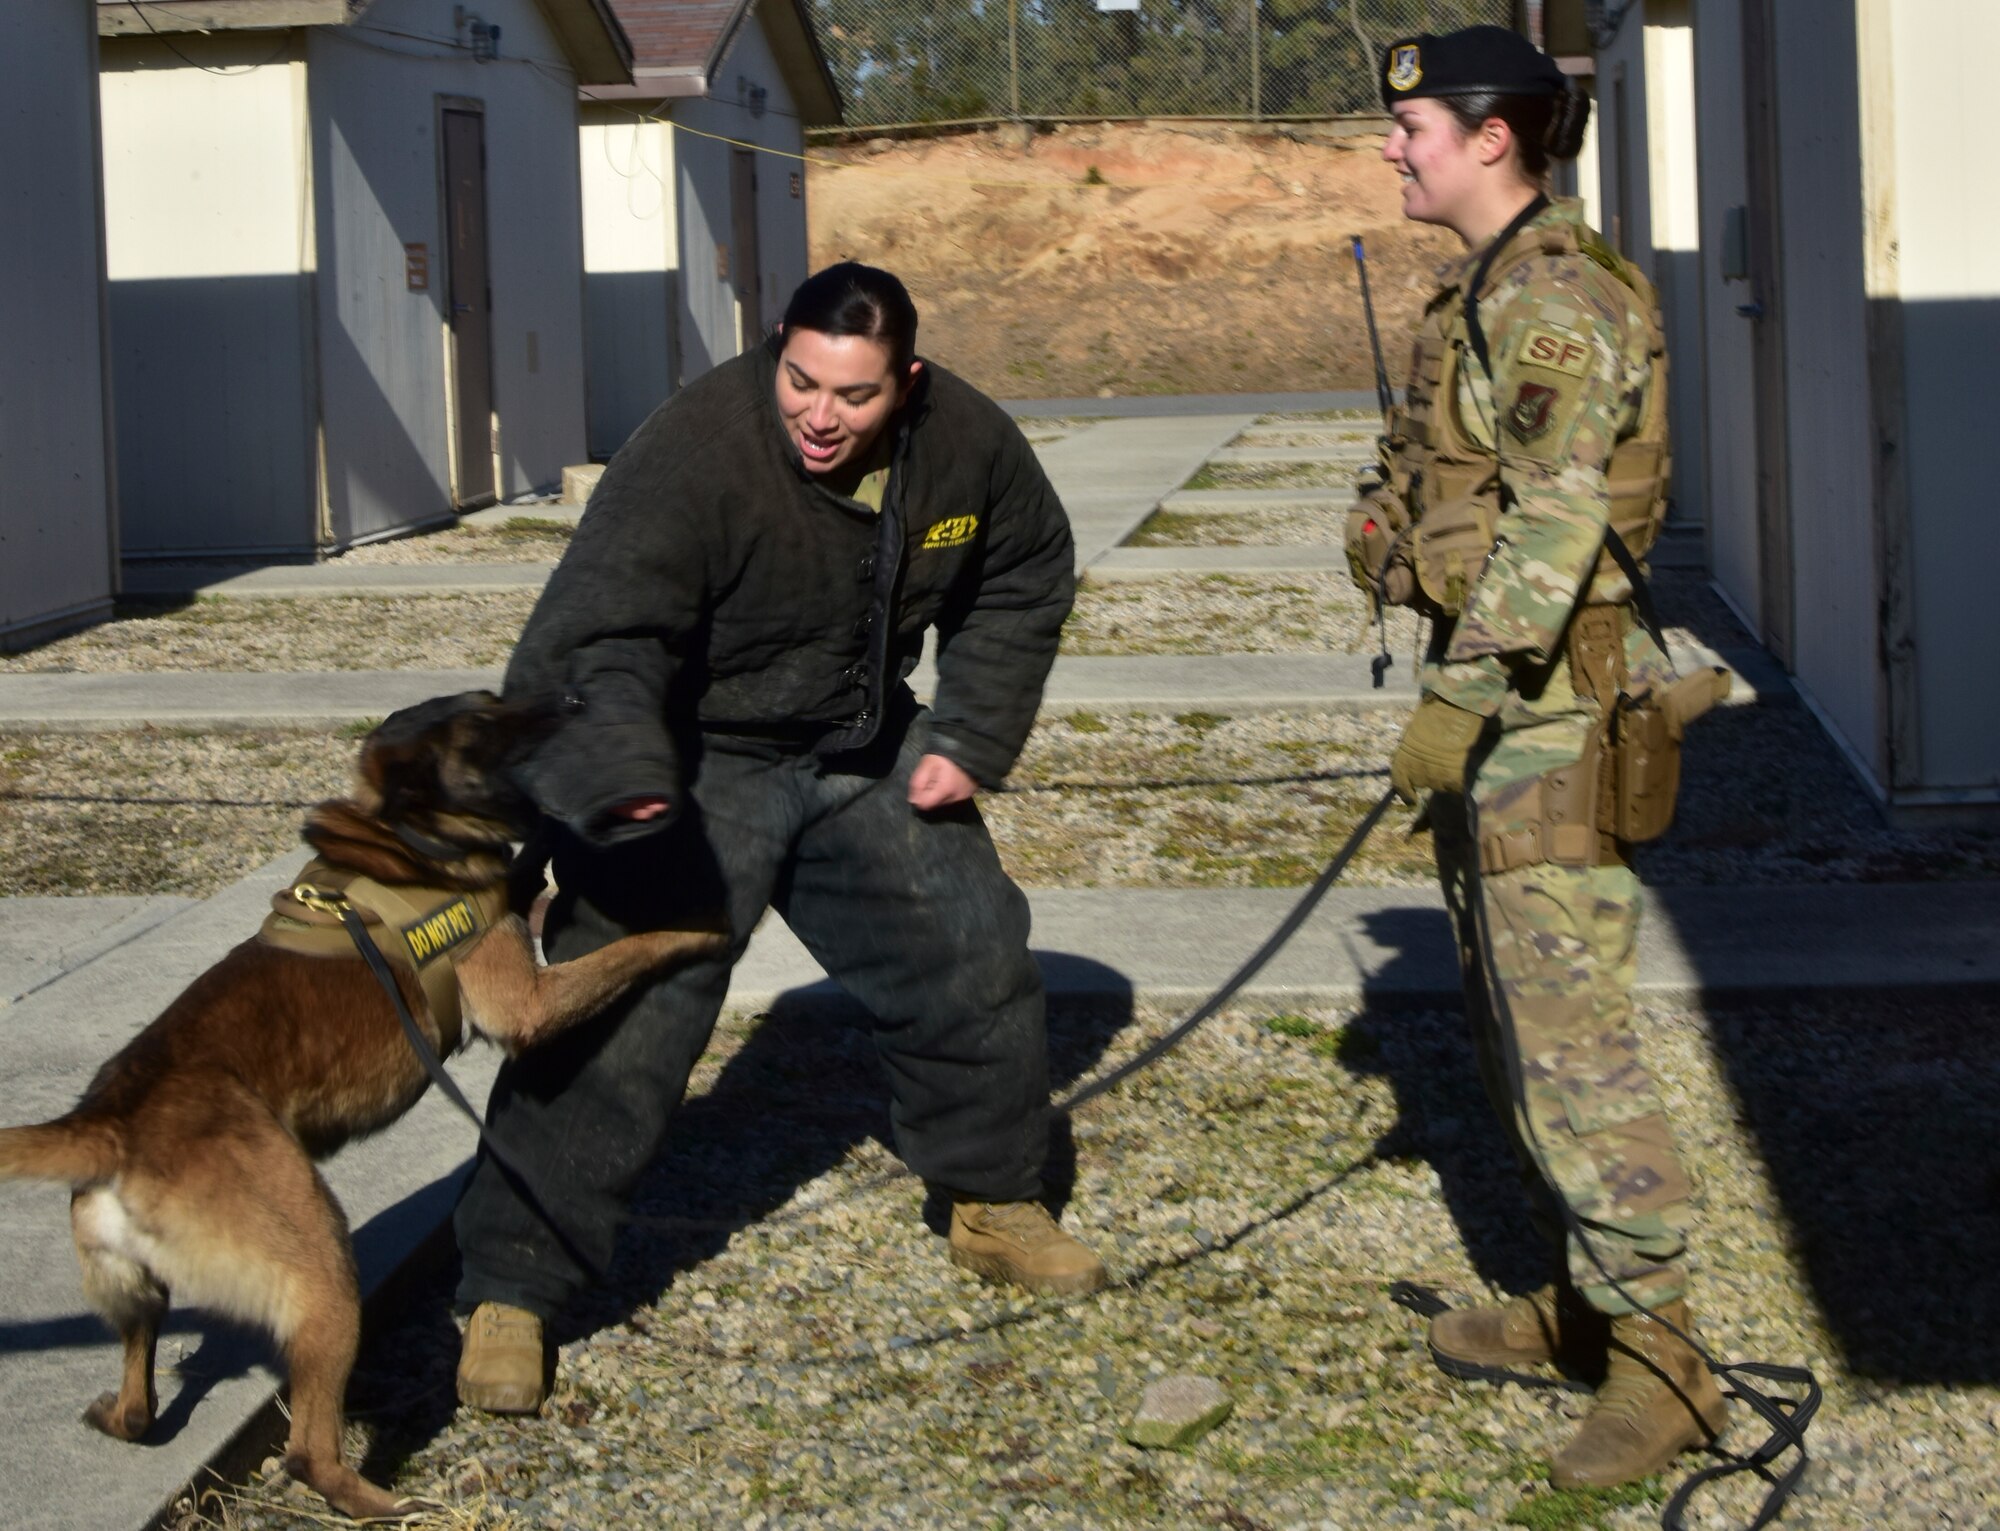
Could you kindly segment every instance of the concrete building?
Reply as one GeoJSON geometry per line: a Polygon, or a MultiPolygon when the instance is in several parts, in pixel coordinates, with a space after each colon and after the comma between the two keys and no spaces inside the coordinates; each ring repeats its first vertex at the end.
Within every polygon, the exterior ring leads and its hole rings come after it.
{"type": "Polygon", "coordinates": [[[97,42],[90,12],[68,0],[10,0],[0,11],[0,216],[0,467],[0,648],[18,648],[109,615],[117,575],[115,498],[109,468],[110,429],[104,360],[102,206],[97,135],[97,42]]]}
{"type": "Polygon", "coordinates": [[[1809,704],[1886,810],[1900,817],[1951,813],[1990,822],[2000,805],[2000,714],[1987,703],[2000,644],[2000,605],[1984,585],[2000,554],[2000,516],[1983,445],[1990,439],[1990,358],[2000,347],[2000,163],[1980,145],[1982,62],[2000,48],[2000,9],[1986,0],[1645,0],[1567,9],[1550,0],[1548,26],[1586,36],[1595,50],[1600,198],[1607,226],[1657,279],[1669,309],[1676,389],[1676,494],[1699,513],[1715,584],[1791,672],[1809,704]]]}
{"type": "Polygon", "coordinates": [[[124,557],[232,554],[303,558],[445,519],[455,512],[552,486],[584,452],[581,224],[576,148],[578,86],[629,82],[629,46],[603,0],[163,0],[140,7],[98,0],[108,261],[124,557]]]}
{"type": "Polygon", "coordinates": [[[631,85],[584,89],[580,148],[584,214],[590,452],[608,458],[654,407],[683,383],[752,345],[777,320],[790,293],[808,273],[802,130],[840,121],[839,96],[814,34],[807,0],[611,0],[635,51],[631,85]]]}

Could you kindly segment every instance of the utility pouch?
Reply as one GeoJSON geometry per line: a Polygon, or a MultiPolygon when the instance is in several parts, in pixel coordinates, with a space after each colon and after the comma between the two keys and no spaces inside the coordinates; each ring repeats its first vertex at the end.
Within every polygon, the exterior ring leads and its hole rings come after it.
{"type": "Polygon", "coordinates": [[[1362,496],[1348,513],[1345,535],[1346,556],[1354,583],[1375,603],[1397,606],[1410,604],[1416,593],[1416,579],[1408,557],[1408,519],[1388,485],[1364,482],[1362,496]]]}
{"type": "Polygon", "coordinates": [[[1605,728],[1593,729],[1580,759],[1520,783],[1518,800],[1494,803],[1495,816],[1515,827],[1480,837],[1479,853],[1482,873],[1489,876],[1543,863],[1586,868],[1619,859],[1600,828],[1602,769],[1605,728]]]}
{"type": "Polygon", "coordinates": [[[1615,786],[1599,826],[1622,842],[1637,844],[1660,838],[1671,825],[1679,782],[1681,745],[1686,727],[1728,696],[1732,681],[1729,671],[1710,666],[1641,696],[1619,696],[1614,730],[1615,786]]]}

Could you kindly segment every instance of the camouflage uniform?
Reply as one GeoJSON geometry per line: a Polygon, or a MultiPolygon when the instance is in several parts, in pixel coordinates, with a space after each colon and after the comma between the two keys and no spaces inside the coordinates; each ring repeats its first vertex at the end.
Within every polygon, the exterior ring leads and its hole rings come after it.
{"type": "Polygon", "coordinates": [[[1671,675],[1665,656],[1630,617],[1631,586],[1602,554],[1610,502],[1606,467],[1664,377],[1651,348],[1645,295],[1605,269],[1602,239],[1582,227],[1577,204],[1557,202],[1527,224],[1528,256],[1503,251],[1478,307],[1493,370],[1490,379],[1468,348],[1462,288],[1479,263],[1475,255],[1427,311],[1426,332],[1461,350],[1455,396],[1433,406],[1456,411],[1459,429],[1496,454],[1508,507],[1456,621],[1438,620],[1420,682],[1424,692],[1493,720],[1466,796],[1437,792],[1429,803],[1440,879],[1456,927],[1467,1002],[1483,1079],[1515,1145],[1540,1225],[1567,1248],[1568,1277],[1591,1305],[1610,1314],[1631,1311],[1578,1240],[1565,1236],[1552,1196],[1560,1196],[1590,1230],[1597,1255],[1633,1296],[1654,1307],[1683,1295],[1690,1188],[1632,1026],[1631,992],[1636,970],[1639,883],[1614,841],[1589,866],[1487,853],[1482,874],[1481,846],[1533,843],[1543,830],[1545,779],[1580,762],[1604,717],[1599,703],[1574,673],[1569,641],[1573,615],[1593,606],[1622,638],[1628,691],[1671,675]],[[1596,252],[1553,253],[1532,243],[1536,230],[1566,220],[1596,252]]]}

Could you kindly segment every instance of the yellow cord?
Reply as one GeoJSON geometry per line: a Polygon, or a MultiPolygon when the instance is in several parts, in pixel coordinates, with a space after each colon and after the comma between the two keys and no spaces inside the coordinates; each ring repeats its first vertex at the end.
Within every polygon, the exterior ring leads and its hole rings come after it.
{"type": "MultiPolygon", "coordinates": [[[[612,102],[598,102],[616,107],[642,121],[662,121],[676,131],[777,157],[831,169],[862,170],[884,175],[928,180],[976,187],[1033,190],[1059,190],[1065,188],[1065,183],[1047,181],[977,179],[922,170],[907,170],[793,152],[691,127],[659,112],[636,112],[612,102]]],[[[1118,187],[1133,188],[1184,184],[1181,179],[1156,181],[1122,181],[1115,183],[1118,187]]]]}

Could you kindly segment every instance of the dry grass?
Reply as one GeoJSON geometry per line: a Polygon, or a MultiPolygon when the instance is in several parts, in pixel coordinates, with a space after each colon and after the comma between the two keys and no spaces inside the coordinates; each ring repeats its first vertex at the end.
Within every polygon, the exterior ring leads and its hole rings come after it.
{"type": "Polygon", "coordinates": [[[170,893],[208,897],[298,843],[303,807],[349,790],[355,743],[352,733],[268,731],[214,734],[149,728],[135,733],[0,735],[0,896],[170,893]]]}
{"type": "Polygon", "coordinates": [[[533,591],[498,594],[250,600],[207,598],[180,605],[124,603],[116,620],[0,660],[0,672],[265,672],[483,668],[504,664],[537,596],[533,591]]]}

